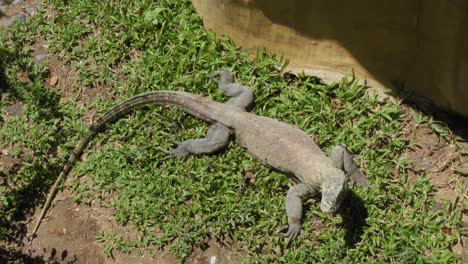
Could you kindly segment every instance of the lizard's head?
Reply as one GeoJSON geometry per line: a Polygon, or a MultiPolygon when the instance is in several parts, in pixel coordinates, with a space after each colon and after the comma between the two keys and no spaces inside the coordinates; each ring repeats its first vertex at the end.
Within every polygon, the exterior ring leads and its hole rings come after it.
{"type": "Polygon", "coordinates": [[[324,175],[321,188],[322,197],[321,200],[321,211],[327,213],[332,213],[336,212],[339,208],[345,196],[346,190],[346,177],[343,171],[338,169],[331,169],[328,173],[324,175]]]}

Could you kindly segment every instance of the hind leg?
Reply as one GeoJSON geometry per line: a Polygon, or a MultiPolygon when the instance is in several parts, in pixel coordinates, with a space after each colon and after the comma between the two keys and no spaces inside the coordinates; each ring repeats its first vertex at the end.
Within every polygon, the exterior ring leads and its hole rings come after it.
{"type": "MultiPolygon", "coordinates": [[[[206,138],[186,140],[178,144],[178,147],[172,150],[167,152],[173,156],[179,158],[185,158],[190,154],[208,154],[216,152],[223,149],[229,144],[231,132],[229,128],[220,123],[216,123],[209,128],[206,138]]],[[[213,72],[211,78],[218,86],[225,96],[233,97],[227,103],[237,106],[246,110],[250,110],[254,100],[253,93],[249,87],[238,84],[233,81],[233,76],[230,72],[222,70],[213,72]],[[219,79],[215,78],[219,75],[219,79]]]]}
{"type": "Polygon", "coordinates": [[[168,153],[177,158],[186,158],[190,154],[209,154],[214,153],[223,149],[229,144],[231,131],[225,126],[221,124],[217,123],[209,127],[206,138],[196,139],[189,139],[182,142],[178,144],[178,147],[170,151],[168,153]]]}
{"type": "Polygon", "coordinates": [[[349,178],[353,183],[359,186],[365,186],[369,185],[368,179],[359,169],[355,161],[351,155],[344,146],[338,145],[333,148],[329,157],[333,162],[336,168],[343,170],[349,178]]]}
{"type": "Polygon", "coordinates": [[[249,86],[244,86],[240,84],[234,82],[233,76],[230,72],[222,70],[214,72],[211,77],[212,81],[216,83],[223,94],[227,96],[232,97],[228,103],[239,107],[244,109],[248,111],[250,110],[253,104],[254,96],[252,91],[249,86]],[[219,79],[214,78],[219,75],[219,79]]]}

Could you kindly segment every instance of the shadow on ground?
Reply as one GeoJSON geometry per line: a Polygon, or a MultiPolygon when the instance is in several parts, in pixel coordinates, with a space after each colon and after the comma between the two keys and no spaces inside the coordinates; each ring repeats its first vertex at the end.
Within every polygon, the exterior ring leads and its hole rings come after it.
{"type": "Polygon", "coordinates": [[[45,260],[40,257],[32,257],[23,253],[12,250],[8,250],[0,248],[0,262],[3,263],[14,263],[15,260],[18,263],[25,263],[38,264],[47,263],[45,260]]]}
{"type": "MultiPolygon", "coordinates": [[[[11,89],[10,88],[6,80],[5,72],[5,68],[8,60],[11,56],[11,53],[6,49],[2,47],[0,47],[0,99],[4,100],[3,99],[3,94],[9,91],[11,89]]],[[[1,16],[1,12],[0,14],[1,16]]]]}
{"type": "Polygon", "coordinates": [[[360,242],[364,229],[367,225],[366,220],[368,216],[368,212],[364,204],[364,201],[355,193],[351,190],[348,190],[347,199],[343,203],[341,209],[340,214],[343,220],[342,224],[346,231],[344,239],[345,239],[346,245],[350,248],[354,248],[356,244],[360,242]]]}
{"type": "MultiPolygon", "coordinates": [[[[46,192],[50,185],[52,175],[57,175],[63,164],[32,160],[21,154],[16,155],[10,146],[0,145],[0,185],[3,189],[0,201],[0,263],[9,263],[13,261],[21,261],[18,263],[55,263],[52,257],[46,262],[40,257],[31,257],[16,249],[23,246],[21,242],[27,234],[27,221],[31,213],[44,196],[38,195],[46,192]],[[29,180],[23,181],[18,185],[21,171],[26,174],[35,175],[29,180]],[[29,162],[30,166],[22,168],[24,162],[29,162]],[[12,249],[12,245],[17,246],[12,249]]],[[[0,116],[0,127],[3,127],[4,122],[22,114],[24,105],[33,104],[44,114],[35,116],[41,121],[61,118],[61,114],[57,110],[58,100],[51,92],[47,93],[47,89],[43,83],[43,72],[28,74],[28,65],[22,65],[23,58],[18,52],[0,46],[0,104],[3,110],[0,116]],[[17,85],[12,83],[11,76],[9,76],[9,69],[14,66],[24,67],[24,71],[28,81],[17,85]],[[32,97],[22,98],[22,89],[32,93],[32,97]]],[[[60,136],[61,131],[57,130],[54,142],[50,145],[49,152],[56,153],[59,145],[66,139],[60,136]]],[[[28,150],[23,147],[21,153],[34,150],[28,150]]]]}

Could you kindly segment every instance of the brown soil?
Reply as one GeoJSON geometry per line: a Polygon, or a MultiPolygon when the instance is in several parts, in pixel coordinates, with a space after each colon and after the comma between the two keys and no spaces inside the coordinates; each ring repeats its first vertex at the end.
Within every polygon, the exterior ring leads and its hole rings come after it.
{"type": "MultiPolygon", "coordinates": [[[[129,239],[138,239],[138,233],[130,226],[120,226],[115,222],[112,210],[93,204],[89,206],[77,204],[70,198],[72,193],[68,190],[64,190],[58,194],[46,220],[42,224],[33,243],[29,245],[26,240],[13,242],[6,244],[0,241],[0,262],[5,261],[13,263],[180,263],[177,259],[165,250],[148,249],[143,255],[133,252],[126,254],[111,250],[111,255],[105,255],[103,246],[95,240],[100,231],[107,232],[111,231],[129,239]]],[[[468,164],[460,153],[460,149],[468,150],[468,143],[460,143],[458,147],[435,135],[433,131],[423,126],[418,126],[409,118],[404,129],[405,136],[418,145],[408,152],[408,157],[414,161],[414,167],[409,179],[409,184],[416,181],[422,172],[427,172],[436,187],[435,199],[440,203],[444,200],[454,201],[458,196],[460,205],[468,201],[467,193],[463,194],[458,190],[461,182],[468,186],[467,174],[468,170],[468,164]]],[[[58,89],[64,98],[60,101],[64,103],[73,95],[78,93],[82,96],[79,100],[83,103],[89,102],[90,98],[98,94],[105,97],[107,88],[101,87],[95,87],[91,89],[74,87],[74,80],[76,74],[73,68],[63,63],[60,59],[62,54],[54,55],[48,54],[47,61],[41,62],[50,64],[51,73],[47,82],[58,89]]],[[[211,240],[205,249],[196,249],[186,261],[188,263],[238,263],[242,258],[239,254],[231,249],[229,245],[221,245],[211,240]]],[[[9,156],[8,150],[0,147],[0,173],[9,174],[15,171],[20,165],[21,161],[9,156]]],[[[1,19],[8,18],[19,12],[24,12],[24,7],[35,6],[36,0],[17,7],[7,6],[1,19]]],[[[463,256],[465,263],[468,262],[467,248],[468,238],[463,235],[462,242],[453,247],[454,251],[463,256]]],[[[22,105],[19,103],[7,109],[7,115],[3,117],[5,121],[21,112],[22,105]]],[[[38,206],[34,215],[30,215],[21,225],[30,231],[40,210],[38,206]]],[[[36,43],[33,55],[42,54],[47,54],[47,45],[42,39],[36,43]]],[[[463,215],[464,228],[468,228],[468,218],[466,210],[463,215]]],[[[404,105],[405,111],[410,115],[416,111],[404,105]]],[[[91,119],[90,115],[85,119],[91,119]]]]}
{"type": "MultiPolygon", "coordinates": [[[[436,201],[436,208],[441,208],[443,201],[454,201],[459,198],[457,208],[465,208],[462,212],[462,231],[461,241],[452,247],[452,250],[463,257],[463,263],[468,263],[468,239],[466,231],[468,228],[468,211],[466,211],[466,205],[468,201],[468,193],[463,193],[460,189],[461,186],[468,186],[468,164],[466,156],[460,152],[468,150],[468,138],[464,138],[463,142],[459,142],[455,145],[438,136],[430,129],[424,126],[419,126],[413,121],[408,119],[404,128],[404,133],[414,147],[410,150],[406,154],[413,163],[412,170],[409,175],[408,184],[412,184],[414,182],[425,173],[428,175],[434,185],[435,189],[434,197],[436,201]]],[[[468,131],[468,127],[466,127],[466,119],[462,122],[455,124],[452,131],[457,131],[463,138],[468,131]]],[[[419,114],[413,109],[407,106],[403,106],[404,111],[410,116],[412,114],[419,114]]],[[[453,137],[457,136],[456,133],[448,136],[453,137]]],[[[454,121],[449,119],[448,122],[454,121]]]]}
{"type": "MultiPolygon", "coordinates": [[[[22,254],[32,258],[42,259],[52,263],[94,263],[98,264],[105,263],[139,263],[143,264],[158,263],[179,263],[179,261],[167,251],[148,248],[143,255],[135,252],[128,254],[122,253],[116,250],[112,250],[109,255],[105,255],[103,245],[95,240],[99,232],[111,232],[120,236],[127,240],[133,240],[138,239],[138,234],[131,226],[120,226],[115,222],[112,210],[94,204],[90,206],[77,204],[71,199],[72,193],[68,190],[64,190],[57,195],[53,208],[48,213],[49,217],[45,219],[31,245],[24,238],[23,246],[19,248],[22,254]]],[[[187,263],[209,263],[209,258],[216,258],[218,263],[234,263],[240,258],[229,250],[211,241],[205,250],[198,249],[187,259],[187,263]]],[[[27,225],[29,231],[33,226],[34,220],[27,225]]],[[[40,211],[38,207],[33,220],[40,211]]]]}

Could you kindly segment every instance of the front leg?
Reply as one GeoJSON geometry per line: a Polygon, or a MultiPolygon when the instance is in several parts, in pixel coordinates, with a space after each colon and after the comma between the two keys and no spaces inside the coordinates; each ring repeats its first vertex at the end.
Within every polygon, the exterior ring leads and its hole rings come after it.
{"type": "Polygon", "coordinates": [[[368,186],[369,184],[368,178],[361,172],[357,164],[350,153],[346,149],[343,145],[338,145],[333,148],[329,157],[333,162],[336,168],[343,170],[349,178],[353,183],[359,186],[368,186]]]}
{"type": "Polygon", "coordinates": [[[317,189],[310,185],[303,183],[299,183],[289,189],[286,199],[286,208],[288,219],[288,225],[282,228],[281,231],[288,229],[286,232],[280,234],[288,238],[287,246],[289,246],[292,241],[297,238],[299,234],[301,229],[301,225],[303,209],[303,202],[307,199],[319,193],[317,189]]]}
{"type": "Polygon", "coordinates": [[[225,148],[229,144],[231,132],[229,128],[221,124],[217,123],[209,127],[206,138],[196,139],[192,139],[186,140],[179,144],[177,148],[169,152],[171,155],[177,158],[186,158],[190,154],[209,154],[214,153],[225,148]]]}
{"type": "Polygon", "coordinates": [[[232,97],[228,103],[239,107],[248,111],[252,108],[254,97],[253,93],[250,87],[239,84],[234,82],[233,76],[230,72],[222,70],[218,70],[213,73],[211,77],[212,81],[216,83],[223,94],[227,96],[232,97]],[[214,77],[219,76],[219,80],[214,77]]]}

